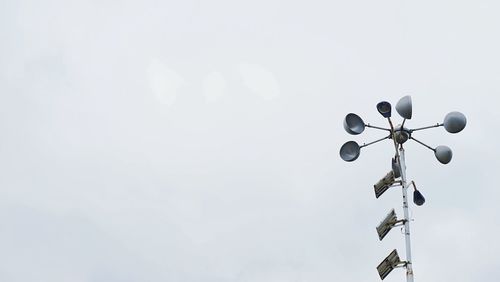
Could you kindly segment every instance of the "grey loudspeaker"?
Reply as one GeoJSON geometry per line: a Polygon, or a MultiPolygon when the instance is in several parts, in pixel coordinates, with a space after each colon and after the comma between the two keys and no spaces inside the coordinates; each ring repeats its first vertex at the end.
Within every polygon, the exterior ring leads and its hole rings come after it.
{"type": "Polygon", "coordinates": [[[346,116],[343,123],[344,127],[344,128],[348,133],[353,135],[357,135],[363,132],[365,128],[365,125],[363,120],[357,115],[353,113],[350,113],[346,115],[346,116]]]}
{"type": "Polygon", "coordinates": [[[400,116],[406,119],[411,119],[412,115],[412,103],[411,96],[408,95],[401,98],[396,105],[396,109],[400,116]]]}
{"type": "Polygon", "coordinates": [[[345,161],[350,162],[355,160],[359,157],[360,153],[360,146],[354,141],[348,141],[341,147],[340,152],[340,157],[345,161]]]}

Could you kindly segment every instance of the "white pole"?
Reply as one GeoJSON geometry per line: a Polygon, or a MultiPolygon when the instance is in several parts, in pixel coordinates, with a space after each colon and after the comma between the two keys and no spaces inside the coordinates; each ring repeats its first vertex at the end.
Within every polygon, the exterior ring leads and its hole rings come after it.
{"type": "Polygon", "coordinates": [[[399,161],[401,173],[402,187],[403,198],[404,222],[405,235],[406,251],[406,261],[407,263],[406,268],[406,272],[407,282],[414,282],[413,275],[412,263],[411,252],[410,229],[410,221],[408,207],[408,203],[407,188],[408,190],[406,175],[405,154],[404,150],[401,145],[400,150],[399,157],[399,161]]]}

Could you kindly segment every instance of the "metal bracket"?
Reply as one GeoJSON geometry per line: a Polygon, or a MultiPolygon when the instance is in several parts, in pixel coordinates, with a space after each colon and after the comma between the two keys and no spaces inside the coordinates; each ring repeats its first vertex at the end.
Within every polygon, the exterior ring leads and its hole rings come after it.
{"type": "Polygon", "coordinates": [[[400,268],[407,267],[408,264],[410,264],[406,261],[400,261],[397,265],[393,266],[396,268],[400,268]]]}
{"type": "Polygon", "coordinates": [[[402,186],[402,181],[400,180],[396,181],[394,181],[394,183],[390,186],[389,187],[389,188],[393,187],[397,187],[402,186]]]}
{"type": "Polygon", "coordinates": [[[412,184],[413,186],[416,191],[416,185],[414,181],[413,180],[409,182],[408,182],[405,188],[406,189],[410,187],[412,184]]]}
{"type": "Polygon", "coordinates": [[[390,224],[394,227],[404,226],[403,225],[408,221],[404,219],[402,219],[400,220],[395,221],[388,223],[390,224]]]}

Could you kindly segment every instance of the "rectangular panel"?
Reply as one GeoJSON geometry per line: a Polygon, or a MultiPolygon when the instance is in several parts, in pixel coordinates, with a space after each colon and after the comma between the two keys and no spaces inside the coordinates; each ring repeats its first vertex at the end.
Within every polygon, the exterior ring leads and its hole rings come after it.
{"type": "Polygon", "coordinates": [[[377,266],[377,270],[379,274],[379,275],[382,280],[387,277],[390,272],[401,262],[396,249],[395,249],[377,266]]]}
{"type": "Polygon", "coordinates": [[[376,198],[379,198],[394,182],[394,171],[391,170],[391,171],[374,185],[374,189],[376,198]]]}
{"type": "Polygon", "coordinates": [[[392,228],[397,220],[397,217],[395,212],[393,208],[387,215],[381,223],[376,228],[379,238],[379,240],[382,240],[392,228]]]}

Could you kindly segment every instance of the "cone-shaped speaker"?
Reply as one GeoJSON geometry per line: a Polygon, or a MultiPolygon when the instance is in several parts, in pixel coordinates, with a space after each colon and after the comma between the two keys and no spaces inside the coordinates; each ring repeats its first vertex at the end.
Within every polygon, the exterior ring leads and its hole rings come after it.
{"type": "Polygon", "coordinates": [[[363,120],[357,115],[353,113],[350,113],[346,115],[346,116],[343,123],[344,127],[344,128],[348,133],[353,135],[357,135],[363,132],[365,128],[365,125],[363,120]]]}
{"type": "Polygon", "coordinates": [[[413,196],[413,200],[416,205],[421,206],[425,203],[425,199],[423,195],[418,190],[414,190],[413,196]]]}
{"type": "Polygon", "coordinates": [[[448,132],[453,133],[457,133],[461,131],[465,128],[467,121],[465,115],[459,112],[454,111],[456,112],[451,112],[446,115],[444,119],[444,127],[448,132]]]}
{"type": "Polygon", "coordinates": [[[448,164],[451,160],[453,155],[451,150],[449,147],[442,145],[435,148],[435,156],[438,160],[440,162],[443,164],[448,164]]]}
{"type": "Polygon", "coordinates": [[[400,116],[406,119],[411,119],[412,115],[412,103],[411,96],[408,95],[401,98],[396,105],[396,109],[400,116]]]}
{"type": "Polygon", "coordinates": [[[391,117],[391,105],[389,102],[383,101],[377,104],[377,109],[380,114],[384,117],[387,118],[391,117]]]}
{"type": "Polygon", "coordinates": [[[341,147],[340,152],[340,157],[345,161],[350,162],[355,160],[359,157],[360,153],[360,146],[354,141],[348,141],[341,147]]]}

